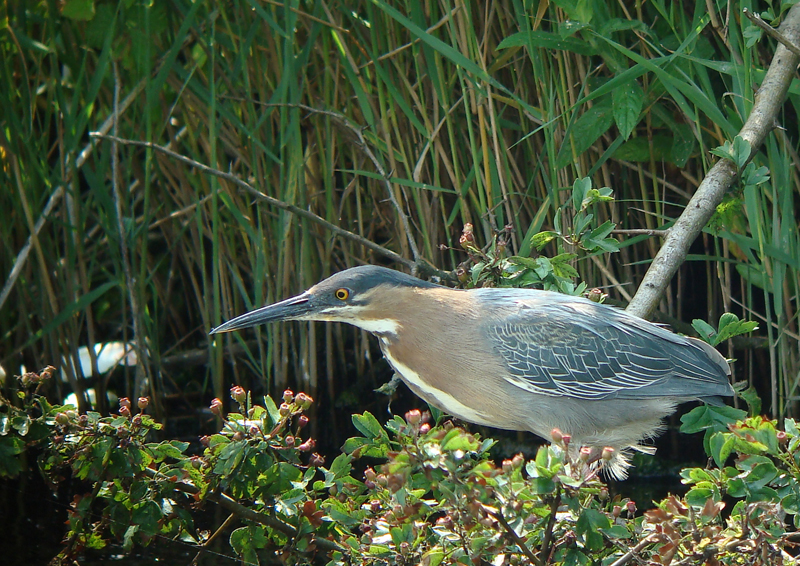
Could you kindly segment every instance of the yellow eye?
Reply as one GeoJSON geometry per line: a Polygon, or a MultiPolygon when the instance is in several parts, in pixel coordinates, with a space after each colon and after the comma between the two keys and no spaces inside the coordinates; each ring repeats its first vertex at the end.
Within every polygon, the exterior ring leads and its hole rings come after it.
{"type": "Polygon", "coordinates": [[[341,289],[336,290],[334,294],[336,298],[342,301],[344,301],[348,299],[350,295],[350,291],[348,289],[344,288],[339,288],[341,289]]]}

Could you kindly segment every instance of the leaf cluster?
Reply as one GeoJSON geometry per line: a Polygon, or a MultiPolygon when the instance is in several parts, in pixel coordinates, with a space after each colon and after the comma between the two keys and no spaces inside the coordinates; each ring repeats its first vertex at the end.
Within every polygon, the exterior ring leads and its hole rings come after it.
{"type": "Polygon", "coordinates": [[[470,255],[469,271],[462,265],[459,273],[461,282],[469,287],[487,286],[508,287],[534,287],[574,295],[583,295],[587,288],[586,282],[574,283],[579,274],[574,264],[581,257],[619,251],[618,241],[610,235],[617,225],[609,220],[598,223],[592,210],[598,203],[613,203],[612,190],[606,187],[594,189],[590,177],[575,179],[571,191],[571,196],[555,213],[553,230],[539,231],[530,237],[530,247],[540,251],[553,242],[557,244],[557,252],[549,257],[542,255],[535,257],[516,255],[509,256],[506,252],[507,229],[495,234],[487,250],[480,250],[475,244],[472,225],[466,224],[459,243],[470,255]]]}
{"type": "Polygon", "coordinates": [[[200,535],[193,518],[205,504],[217,503],[232,513],[219,530],[239,522],[228,538],[231,550],[247,563],[406,564],[608,564],[632,555],[661,564],[684,562],[738,563],[760,557],[788,561],[793,536],[782,518],[788,515],[797,525],[800,512],[800,430],[790,418],[779,431],[775,422],[730,408],[700,407],[684,417],[684,432],[706,431],[707,449],[716,467],[684,469],[681,476],[690,489],[684,498],[672,495],[640,515],[635,502],[610,492],[600,476],[603,463],[613,455],[607,448],[598,461],[570,444],[570,436],[554,429],[552,444],[541,447],[532,461],[519,455],[498,464],[489,457],[494,440],[480,438],[449,420],[434,424],[430,413],[413,410],[382,425],[370,412],[353,416],[353,424],[361,435],[349,439],[329,467],[314,451],[313,438],[302,439],[312,398],[286,390],[279,406],[268,397],[258,406],[241,386],[230,389],[239,410],[223,416],[220,399],[213,400],[210,410],[223,420],[219,433],[201,439],[202,454],[190,455],[187,443],[152,440],[160,428],[147,413],[148,399],[121,400],[119,414],[108,417],[47,405],[35,391],[41,380],[37,373],[18,397],[26,401],[13,418],[31,414],[31,428],[48,431],[39,441],[45,448],[39,458],[41,471],[54,483],[67,471],[90,486],[89,492],[74,496],[61,561],[73,560],[88,549],[100,549],[116,539],[128,550],[161,537],[201,546],[218,535],[200,535]]]}

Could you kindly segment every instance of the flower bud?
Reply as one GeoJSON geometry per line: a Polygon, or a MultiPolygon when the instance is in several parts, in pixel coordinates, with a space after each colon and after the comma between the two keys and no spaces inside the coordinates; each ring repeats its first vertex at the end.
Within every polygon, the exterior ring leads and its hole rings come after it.
{"type": "Polygon", "coordinates": [[[316,467],[321,466],[326,462],[323,456],[317,453],[312,453],[309,459],[309,466],[316,467]]]}
{"type": "Polygon", "coordinates": [[[462,235],[460,236],[459,243],[461,247],[467,250],[475,249],[475,244],[474,229],[472,223],[466,223],[462,230],[462,235]]]}
{"type": "Polygon", "coordinates": [[[597,288],[593,288],[586,293],[586,297],[590,300],[597,303],[602,303],[608,296],[607,294],[603,293],[601,289],[597,288]]]}
{"type": "Polygon", "coordinates": [[[279,412],[282,417],[286,417],[287,416],[291,413],[291,409],[289,405],[286,403],[282,403],[279,408],[279,412]]]}
{"type": "Polygon", "coordinates": [[[66,413],[60,412],[56,415],[55,420],[55,422],[59,425],[67,425],[69,422],[69,418],[66,413]]]}
{"type": "Polygon", "coordinates": [[[406,412],[405,417],[406,421],[412,426],[420,424],[422,416],[421,413],[418,409],[414,409],[406,412]]]}
{"type": "Polygon", "coordinates": [[[585,446],[580,448],[579,457],[580,461],[584,462],[585,463],[589,461],[591,457],[592,453],[592,449],[589,447],[585,446]]]}
{"type": "Polygon", "coordinates": [[[137,403],[138,408],[143,411],[144,410],[148,407],[149,403],[149,398],[147,397],[139,397],[137,403]]]}
{"type": "Polygon", "coordinates": [[[130,410],[128,406],[122,406],[120,409],[119,413],[121,416],[128,417],[128,419],[131,415],[130,410]]]}
{"type": "Polygon", "coordinates": [[[613,458],[615,450],[611,447],[607,446],[603,448],[601,455],[601,459],[606,462],[608,462],[613,458]]]}
{"type": "Polygon", "coordinates": [[[311,397],[300,391],[295,398],[295,402],[300,408],[304,410],[308,409],[311,405],[313,401],[311,397]]]}
{"type": "Polygon", "coordinates": [[[239,404],[241,405],[246,403],[247,398],[247,394],[245,390],[240,386],[236,385],[231,388],[230,391],[231,398],[239,404]]]}
{"type": "Polygon", "coordinates": [[[563,435],[560,429],[554,427],[551,431],[551,437],[554,443],[561,443],[563,439],[563,435]]]}
{"type": "Polygon", "coordinates": [[[370,501],[370,508],[372,513],[378,513],[381,509],[381,503],[378,499],[374,499],[370,501]]]}
{"type": "Polygon", "coordinates": [[[298,430],[304,427],[308,424],[309,420],[307,416],[303,415],[300,415],[297,419],[298,430]]]}
{"type": "Polygon", "coordinates": [[[244,440],[245,436],[244,435],[241,431],[237,431],[233,434],[232,439],[235,441],[239,441],[244,440]]]}
{"type": "Polygon", "coordinates": [[[121,409],[125,408],[130,409],[131,405],[131,402],[129,398],[125,397],[119,399],[120,410],[121,409]]]}
{"type": "Polygon", "coordinates": [[[309,452],[313,450],[316,446],[316,443],[314,439],[308,439],[299,446],[298,445],[298,450],[302,452],[309,452]]]}
{"type": "Polygon", "coordinates": [[[283,392],[283,401],[288,404],[288,403],[292,403],[294,397],[294,393],[290,390],[288,389],[283,392]]]}
{"type": "Polygon", "coordinates": [[[454,525],[453,519],[451,515],[446,515],[436,520],[436,524],[447,529],[452,529],[454,525]]]}
{"type": "Polygon", "coordinates": [[[208,447],[210,443],[210,437],[206,435],[202,436],[201,436],[199,440],[202,446],[208,447]]]}
{"type": "Polygon", "coordinates": [[[431,427],[429,423],[423,423],[422,425],[421,423],[419,430],[420,434],[426,434],[430,431],[431,427]]]}
{"type": "Polygon", "coordinates": [[[295,437],[290,435],[287,435],[284,440],[285,440],[285,444],[287,447],[291,447],[295,446],[295,437]]]}
{"type": "Polygon", "coordinates": [[[210,411],[214,414],[218,416],[221,416],[221,410],[223,405],[221,400],[218,398],[214,398],[211,403],[210,406],[210,411]]]}
{"type": "Polygon", "coordinates": [[[132,424],[136,426],[140,426],[142,422],[142,418],[140,414],[138,414],[133,416],[132,420],[132,424]]]}

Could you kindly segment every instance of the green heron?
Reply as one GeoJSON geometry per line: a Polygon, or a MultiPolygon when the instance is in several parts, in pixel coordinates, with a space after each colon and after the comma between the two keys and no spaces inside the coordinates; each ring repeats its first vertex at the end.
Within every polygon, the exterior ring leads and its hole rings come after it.
{"type": "Polygon", "coordinates": [[[679,335],[621,310],[580,297],[532,289],[486,288],[458,291],[379,266],[360,266],[337,273],[295,297],[245,313],[212,330],[212,335],[279,320],[329,321],[350,323],[375,335],[388,362],[413,392],[430,404],[465,421],[496,428],[529,431],[548,440],[555,428],[571,436],[571,448],[589,447],[597,458],[606,446],[615,449],[606,467],[613,478],[625,478],[630,448],[653,451],[639,443],[660,434],[663,418],[671,414],[679,403],[692,400],[722,405],[721,396],[733,396],[728,361],[709,344],[679,335]]]}

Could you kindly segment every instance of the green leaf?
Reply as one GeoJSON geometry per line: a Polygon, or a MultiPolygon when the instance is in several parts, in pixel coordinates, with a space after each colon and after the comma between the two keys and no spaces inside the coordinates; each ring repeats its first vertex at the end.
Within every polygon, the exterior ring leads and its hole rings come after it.
{"type": "Polygon", "coordinates": [[[695,330],[705,342],[714,345],[714,339],[717,333],[715,329],[709,324],[705,321],[701,319],[695,319],[692,321],[692,325],[695,330]]]}
{"type": "Polygon", "coordinates": [[[456,451],[458,450],[466,452],[477,451],[479,444],[475,437],[458,428],[450,430],[441,441],[440,444],[443,451],[456,451]]]}
{"type": "Polygon", "coordinates": [[[23,453],[25,446],[25,442],[17,436],[4,436],[0,438],[0,477],[7,477],[12,478],[17,476],[22,470],[22,464],[20,460],[17,456],[23,453]]]}
{"type": "Polygon", "coordinates": [[[752,162],[747,164],[743,173],[742,174],[742,184],[747,185],[755,186],[767,182],[770,178],[769,169],[765,166],[758,167],[752,162]]]}
{"type": "Polygon", "coordinates": [[[330,470],[337,479],[347,476],[350,472],[352,468],[351,461],[352,463],[352,457],[348,454],[339,454],[334,460],[331,465],[330,470]]]}
{"type": "Polygon", "coordinates": [[[731,313],[724,313],[720,319],[719,324],[719,333],[717,339],[717,343],[723,342],[733,337],[740,335],[749,333],[758,328],[758,323],[754,321],[741,320],[735,315],[731,313]]]}
{"type": "Polygon", "coordinates": [[[608,528],[601,528],[600,531],[604,534],[610,538],[615,539],[627,539],[632,537],[632,533],[625,525],[621,525],[617,524],[612,526],[608,528]]]}
{"type": "Polygon", "coordinates": [[[673,134],[673,142],[670,151],[670,156],[669,160],[678,167],[684,167],[686,163],[695,150],[696,144],[694,133],[688,125],[684,124],[673,124],[671,127],[673,134]]]}
{"type": "Polygon", "coordinates": [[[61,13],[65,18],[67,18],[78,21],[89,21],[94,17],[95,11],[94,0],[65,0],[62,6],[61,13]]]}
{"type": "Polygon", "coordinates": [[[368,438],[374,439],[381,438],[387,438],[385,430],[371,413],[366,412],[361,415],[352,415],[352,421],[357,430],[363,434],[368,438]]]}
{"type": "Polygon", "coordinates": [[[590,238],[594,240],[601,240],[606,239],[609,234],[613,231],[616,226],[617,225],[609,220],[605,222],[601,225],[593,230],[590,234],[590,238]]]}
{"type": "Polygon", "coordinates": [[[644,92],[635,79],[619,88],[612,90],[612,104],[614,120],[619,130],[621,135],[624,139],[628,138],[638,123],[642,108],[644,99],[644,92]]]}
{"type": "Polygon", "coordinates": [[[756,389],[752,385],[743,391],[738,391],[737,396],[744,400],[748,406],[748,412],[751,416],[760,415],[761,413],[762,401],[756,389]]]}
{"type": "Polygon", "coordinates": [[[705,430],[720,431],[728,431],[728,425],[744,419],[747,415],[745,411],[727,406],[718,406],[702,405],[681,416],[681,424],[680,431],[685,434],[691,434],[705,430]]]}
{"type": "Polygon", "coordinates": [[[229,541],[231,546],[234,550],[242,559],[245,563],[259,565],[257,550],[266,547],[269,541],[265,533],[265,527],[261,525],[249,525],[251,526],[241,527],[233,531],[230,536],[229,541]]]}
{"type": "Polygon", "coordinates": [[[607,99],[599,101],[593,106],[585,111],[575,122],[569,132],[572,143],[565,142],[559,152],[555,165],[560,168],[567,166],[573,160],[573,155],[579,156],[588,150],[597,140],[603,134],[611,127],[613,120],[611,101],[607,99]]]}
{"type": "Polygon", "coordinates": [[[578,178],[573,182],[572,191],[572,196],[573,206],[576,211],[578,211],[584,208],[583,204],[588,194],[592,187],[592,183],[591,178],[587,177],[578,178]]]}
{"type": "Polygon", "coordinates": [[[762,35],[762,30],[758,27],[751,24],[743,29],[742,33],[745,40],[745,44],[747,48],[752,48],[760,39],[762,35]]]}
{"type": "Polygon", "coordinates": [[[735,266],[738,273],[745,281],[763,290],[769,290],[769,278],[765,271],[759,266],[755,266],[750,264],[736,263],[735,266]]]}
{"type": "Polygon", "coordinates": [[[723,432],[716,432],[710,437],[709,444],[711,451],[711,455],[719,468],[723,468],[725,463],[733,450],[735,442],[735,438],[732,434],[723,432]]]}
{"type": "Polygon", "coordinates": [[[603,547],[604,542],[602,535],[599,531],[602,529],[608,529],[612,526],[609,518],[603,513],[594,509],[585,509],[581,512],[576,525],[578,534],[583,535],[585,541],[585,545],[588,550],[598,550],[603,547]]]}
{"type": "Polygon", "coordinates": [[[513,47],[520,47],[539,48],[549,50],[557,50],[570,51],[580,55],[590,56],[596,54],[596,49],[585,41],[571,37],[565,38],[559,34],[543,31],[526,31],[513,34],[507,37],[498,45],[497,49],[505,49],[513,47]]]}
{"type": "Polygon", "coordinates": [[[751,151],[750,143],[737,134],[732,143],[726,140],[723,145],[709,151],[714,155],[733,161],[736,166],[741,171],[749,159],[751,151]]]}
{"type": "Polygon", "coordinates": [[[668,162],[673,162],[673,156],[672,151],[674,144],[674,137],[661,134],[657,134],[648,139],[647,137],[637,137],[629,139],[618,148],[613,155],[615,159],[637,162],[648,162],[652,159],[657,162],[663,161],[668,162]]]}
{"type": "Polygon", "coordinates": [[[540,251],[549,243],[559,235],[555,232],[551,231],[545,231],[534,234],[531,238],[531,245],[540,251]]]}
{"type": "Polygon", "coordinates": [[[266,408],[269,418],[267,422],[267,429],[273,428],[281,419],[280,411],[273,399],[269,396],[264,396],[264,407],[266,408]]]}

